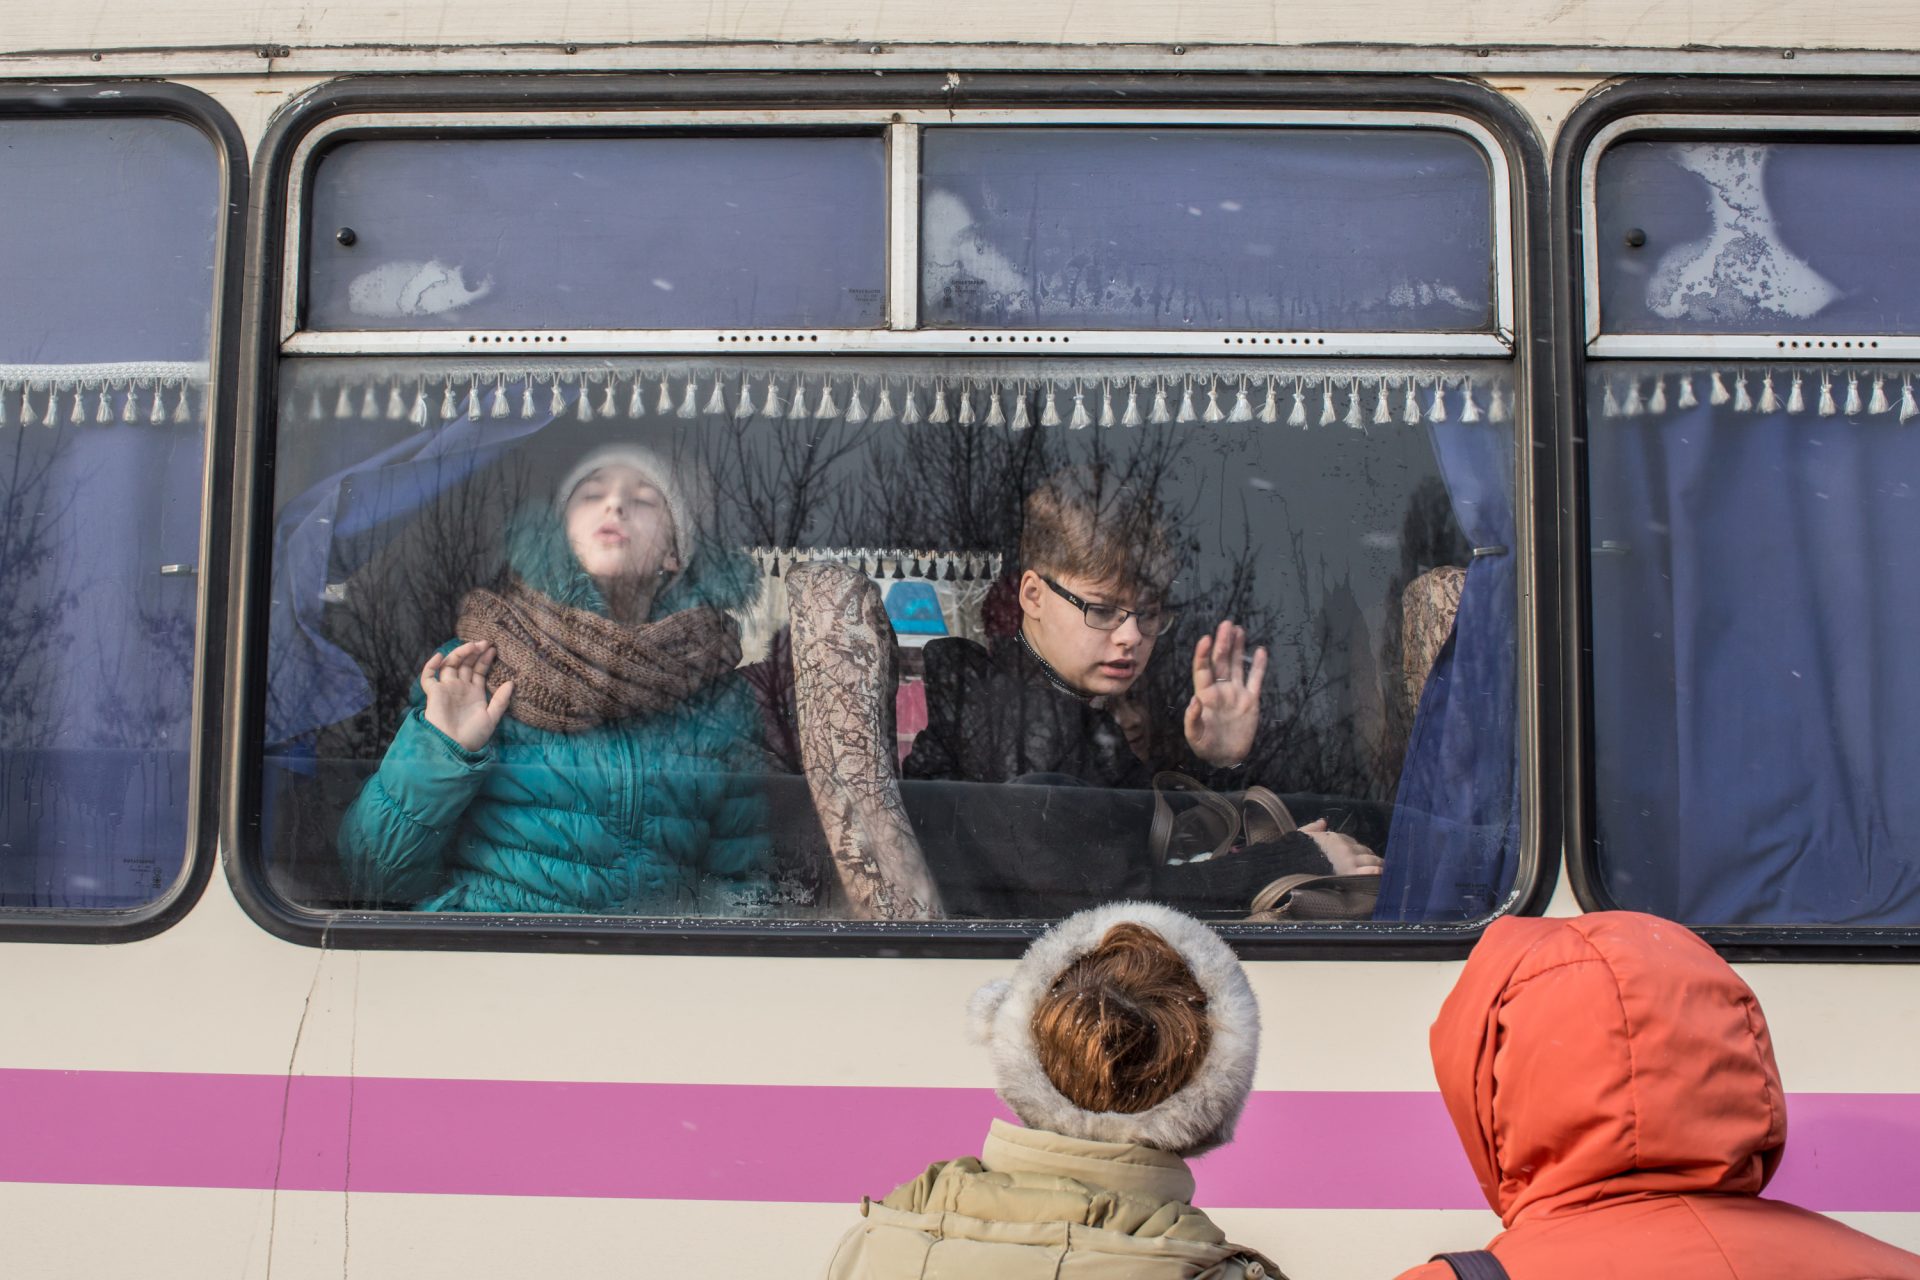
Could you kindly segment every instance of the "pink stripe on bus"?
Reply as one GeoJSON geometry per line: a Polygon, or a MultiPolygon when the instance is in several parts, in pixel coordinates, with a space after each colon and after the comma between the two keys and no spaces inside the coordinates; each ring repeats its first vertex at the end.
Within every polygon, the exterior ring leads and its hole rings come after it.
{"type": "MultiPolygon", "coordinates": [[[[1005,1113],[989,1091],[968,1089],[652,1084],[0,1070],[0,1181],[50,1183],[527,1196],[848,1202],[883,1193],[936,1159],[977,1152],[988,1119],[1005,1113]]],[[[1201,1205],[1252,1208],[1464,1209],[1484,1206],[1437,1093],[1316,1091],[1256,1093],[1233,1145],[1197,1162],[1201,1205]]],[[[1769,1193],[1821,1210],[1920,1212],[1920,1094],[1799,1094],[1791,1096],[1790,1154],[1769,1193]]]]}

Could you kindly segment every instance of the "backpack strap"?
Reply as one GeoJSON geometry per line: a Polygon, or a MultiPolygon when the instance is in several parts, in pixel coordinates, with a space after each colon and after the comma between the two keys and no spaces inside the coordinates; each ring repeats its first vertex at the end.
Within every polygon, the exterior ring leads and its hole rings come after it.
{"type": "Polygon", "coordinates": [[[1459,1280],[1510,1280],[1508,1272],[1492,1253],[1485,1251],[1471,1251],[1435,1255],[1430,1261],[1445,1261],[1459,1280]]]}

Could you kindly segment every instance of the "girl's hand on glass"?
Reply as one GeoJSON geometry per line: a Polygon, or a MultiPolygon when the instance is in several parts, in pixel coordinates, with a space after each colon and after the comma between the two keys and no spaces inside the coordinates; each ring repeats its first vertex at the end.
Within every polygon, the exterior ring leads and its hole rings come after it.
{"type": "Polygon", "coordinates": [[[489,696],[486,677],[496,655],[492,644],[469,641],[443,655],[438,653],[429,658],[419,676],[426,697],[425,720],[467,751],[478,752],[487,745],[507,710],[514,688],[512,680],[504,682],[489,696]]]}
{"type": "Polygon", "coordinates": [[[1300,827],[1300,831],[1312,838],[1337,875],[1382,874],[1384,859],[1350,837],[1338,832],[1330,831],[1325,820],[1320,819],[1300,827]]]}

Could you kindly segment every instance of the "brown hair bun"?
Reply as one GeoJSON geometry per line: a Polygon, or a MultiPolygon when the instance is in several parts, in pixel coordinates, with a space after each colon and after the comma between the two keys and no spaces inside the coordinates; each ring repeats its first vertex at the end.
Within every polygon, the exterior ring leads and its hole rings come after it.
{"type": "Polygon", "coordinates": [[[1033,1011],[1032,1030],[1040,1064],[1053,1085],[1076,1106],[1095,1112],[1139,1113],[1160,1103],[1188,1084],[1204,1060],[1211,1040],[1206,995],[1178,952],[1161,936],[1139,923],[1125,922],[1112,926],[1096,946],[1065,969],[1033,1011]]]}

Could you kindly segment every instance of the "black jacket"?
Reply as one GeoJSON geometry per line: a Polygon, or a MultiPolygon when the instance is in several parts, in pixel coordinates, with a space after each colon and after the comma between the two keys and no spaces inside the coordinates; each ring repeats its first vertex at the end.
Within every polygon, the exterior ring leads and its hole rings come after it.
{"type": "MultiPolygon", "coordinates": [[[[1096,787],[1149,790],[1154,769],[1134,755],[1114,717],[1098,701],[1073,693],[1018,637],[998,643],[991,651],[967,639],[943,639],[930,642],[924,650],[928,721],[901,768],[905,778],[1007,783],[1032,774],[1062,774],[1096,787]]],[[[1192,758],[1166,760],[1160,767],[1187,770],[1196,765],[1192,758]]]]}
{"type": "Polygon", "coordinates": [[[1312,838],[1295,833],[1271,844],[1210,862],[1176,867],[1156,867],[1148,849],[1155,772],[1186,771],[1217,791],[1246,787],[1243,771],[1214,769],[1201,763],[1178,737],[1143,761],[1132,752],[1116,719],[1099,703],[1073,691],[1017,637],[987,649],[963,639],[932,640],[924,649],[928,721],[903,764],[903,796],[951,914],[1003,918],[1052,917],[1117,898],[1156,897],[1193,911],[1242,916],[1261,886],[1283,874],[1331,870],[1312,838]],[[980,786],[935,784],[1009,784],[983,795],[980,786]]]}

